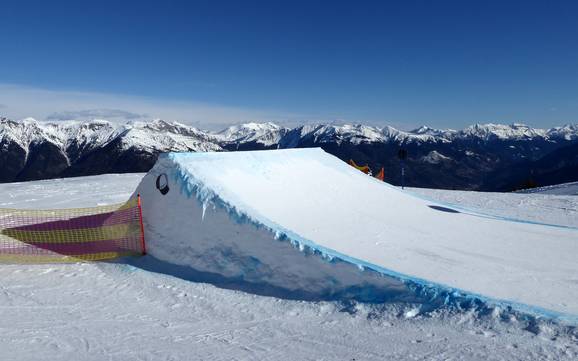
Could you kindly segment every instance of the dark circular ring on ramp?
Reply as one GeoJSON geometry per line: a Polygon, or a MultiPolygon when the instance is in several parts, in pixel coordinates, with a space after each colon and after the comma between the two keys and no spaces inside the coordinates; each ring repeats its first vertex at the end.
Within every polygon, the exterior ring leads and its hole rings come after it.
{"type": "Polygon", "coordinates": [[[169,192],[168,179],[167,175],[164,172],[157,177],[156,182],[156,187],[160,192],[162,195],[166,195],[169,192]]]}
{"type": "Polygon", "coordinates": [[[440,211],[444,212],[453,213],[460,213],[460,212],[454,209],[449,208],[441,206],[432,205],[428,205],[429,208],[440,211]]]}

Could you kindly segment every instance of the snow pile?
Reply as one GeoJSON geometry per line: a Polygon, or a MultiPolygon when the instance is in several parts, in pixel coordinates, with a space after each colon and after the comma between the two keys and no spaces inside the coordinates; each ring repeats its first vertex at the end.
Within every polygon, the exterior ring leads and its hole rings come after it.
{"type": "Polygon", "coordinates": [[[143,196],[145,232],[151,254],[162,261],[186,266],[230,280],[265,285],[315,298],[354,294],[368,300],[403,299],[420,302],[427,298],[431,304],[451,303],[455,305],[482,302],[555,317],[578,315],[578,287],[570,275],[578,274],[577,229],[513,221],[448,206],[411,195],[365,175],[318,149],[223,153],[172,153],[162,156],[136,190],[143,196]],[[167,174],[169,192],[164,196],[156,189],[156,181],[161,174],[167,174]]]}
{"type": "MultiPolygon", "coordinates": [[[[400,280],[382,277],[376,272],[360,272],[359,266],[347,262],[331,261],[332,256],[328,254],[321,255],[297,241],[297,237],[288,237],[289,232],[260,223],[242,209],[224,201],[198,178],[191,176],[198,173],[182,163],[188,154],[171,153],[168,157],[161,157],[153,169],[143,179],[137,190],[143,201],[143,216],[148,252],[157,259],[178,265],[191,267],[197,271],[218,276],[221,282],[239,282],[248,283],[270,295],[301,299],[323,299],[352,298],[368,301],[394,300],[401,296],[406,297],[406,288],[400,280]],[[156,188],[157,178],[163,174],[168,175],[169,192],[163,195],[156,188]]],[[[162,175],[159,182],[165,182],[162,175]]]]}

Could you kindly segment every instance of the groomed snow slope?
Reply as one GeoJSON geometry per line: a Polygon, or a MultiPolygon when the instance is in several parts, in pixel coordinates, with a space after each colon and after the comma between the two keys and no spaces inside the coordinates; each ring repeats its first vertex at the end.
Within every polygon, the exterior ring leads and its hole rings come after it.
{"type": "MultiPolygon", "coordinates": [[[[165,360],[450,360],[578,360],[578,329],[561,327],[546,320],[536,322],[498,312],[489,314],[462,310],[439,309],[432,312],[416,312],[416,305],[404,304],[373,305],[351,302],[314,302],[292,301],[226,289],[146,270],[123,263],[81,263],[41,265],[0,265],[0,360],[165,360]]],[[[0,206],[37,209],[94,206],[126,201],[145,174],[122,174],[48,180],[20,183],[0,184],[0,206]]],[[[578,213],[578,196],[538,196],[534,194],[512,194],[519,201],[500,204],[500,210],[504,216],[519,216],[519,206],[532,208],[536,221],[545,220],[540,216],[565,215],[568,207],[578,213]],[[559,203],[565,197],[567,204],[559,203]]],[[[496,201],[508,194],[471,192],[459,192],[459,204],[495,209],[496,201]]],[[[422,189],[424,195],[454,201],[454,192],[422,189]]],[[[148,263],[150,256],[130,260],[148,263]]],[[[578,215],[572,224],[578,226],[578,215]]]]}
{"type": "Polygon", "coordinates": [[[519,191],[519,193],[538,193],[542,194],[563,195],[578,195],[578,182],[569,182],[571,183],[566,183],[536,188],[519,191]]]}
{"type": "Polygon", "coordinates": [[[223,153],[170,153],[162,156],[136,190],[143,196],[145,231],[151,255],[163,261],[186,266],[225,278],[278,287],[310,296],[318,289],[322,296],[354,292],[370,297],[445,297],[461,297],[459,290],[499,304],[504,303],[526,311],[573,320],[578,313],[578,229],[512,221],[460,209],[456,212],[443,205],[404,192],[369,177],[318,149],[292,149],[271,151],[223,153]],[[155,180],[162,172],[168,175],[170,191],[163,197],[155,187],[155,180]]]}

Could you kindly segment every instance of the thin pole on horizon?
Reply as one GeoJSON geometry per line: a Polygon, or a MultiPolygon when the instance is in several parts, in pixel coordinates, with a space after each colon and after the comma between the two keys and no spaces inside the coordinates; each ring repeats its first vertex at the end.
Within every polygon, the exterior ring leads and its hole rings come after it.
{"type": "Polygon", "coordinates": [[[401,186],[402,190],[404,190],[405,184],[405,161],[407,157],[407,151],[403,146],[403,142],[398,152],[398,157],[400,161],[401,171],[401,186]]]}

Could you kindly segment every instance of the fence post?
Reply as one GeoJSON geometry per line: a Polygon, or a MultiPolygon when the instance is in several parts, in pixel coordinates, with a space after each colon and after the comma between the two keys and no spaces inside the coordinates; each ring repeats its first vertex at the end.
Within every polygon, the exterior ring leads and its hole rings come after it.
{"type": "Polygon", "coordinates": [[[147,254],[144,233],[144,229],[142,213],[142,208],[141,197],[138,193],[137,198],[139,215],[139,219],[141,232],[141,243],[142,255],[146,255],[147,254]]]}

